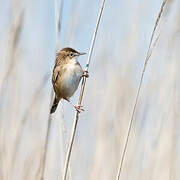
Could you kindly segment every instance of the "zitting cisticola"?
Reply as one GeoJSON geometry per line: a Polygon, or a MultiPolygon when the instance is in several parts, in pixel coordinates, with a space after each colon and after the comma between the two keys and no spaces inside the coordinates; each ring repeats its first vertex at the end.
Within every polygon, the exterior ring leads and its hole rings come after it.
{"type": "Polygon", "coordinates": [[[78,112],[79,112],[84,109],[81,109],[81,106],[77,106],[72,104],[69,99],[75,92],[77,89],[80,81],[83,76],[89,77],[86,71],[83,71],[83,70],[80,64],[77,60],[77,58],[81,55],[87,54],[85,53],[80,53],[75,50],[71,48],[67,47],[59,51],[56,55],[56,60],[53,72],[52,78],[52,82],[55,93],[55,98],[50,112],[51,114],[55,112],[59,102],[61,99],[65,99],[66,100],[73,105],[78,112]]]}

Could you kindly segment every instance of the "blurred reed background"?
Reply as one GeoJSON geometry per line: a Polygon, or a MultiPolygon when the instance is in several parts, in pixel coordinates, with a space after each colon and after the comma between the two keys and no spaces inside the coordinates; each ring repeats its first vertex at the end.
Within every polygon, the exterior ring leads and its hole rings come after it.
{"type": "MultiPolygon", "coordinates": [[[[0,74],[0,180],[33,180],[37,179],[59,180],[62,174],[63,164],[74,116],[74,110],[67,102],[62,102],[57,111],[50,120],[49,113],[52,95],[51,75],[54,63],[56,49],[69,46],[83,52],[88,52],[101,2],[100,0],[85,1],[81,0],[74,1],[70,0],[62,1],[35,0],[27,1],[13,0],[1,1],[0,12],[0,74]],[[50,125],[47,147],[46,143],[48,121],[50,125]],[[44,158],[46,146],[47,148],[46,158],[44,158]]],[[[87,82],[83,103],[86,112],[81,113],[72,154],[68,180],[110,180],[115,179],[127,132],[129,122],[146,54],[154,24],[163,0],[133,0],[126,0],[114,1],[106,0],[105,8],[102,17],[90,67],[90,77],[87,82]]],[[[180,144],[180,113],[179,109],[180,103],[180,61],[180,2],[176,0],[168,0],[155,36],[160,35],[157,44],[154,49],[146,70],[141,93],[138,103],[122,172],[122,179],[129,180],[179,180],[180,144]]],[[[87,57],[80,57],[79,60],[84,68],[87,57]]],[[[78,91],[71,101],[77,102],[78,91]]]]}

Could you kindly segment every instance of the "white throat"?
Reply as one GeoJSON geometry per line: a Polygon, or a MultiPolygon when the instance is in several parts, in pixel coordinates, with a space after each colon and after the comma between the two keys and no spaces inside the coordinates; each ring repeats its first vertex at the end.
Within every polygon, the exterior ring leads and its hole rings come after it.
{"type": "Polygon", "coordinates": [[[78,60],[77,61],[78,57],[74,57],[69,61],[73,64],[75,64],[79,61],[78,60]]]}

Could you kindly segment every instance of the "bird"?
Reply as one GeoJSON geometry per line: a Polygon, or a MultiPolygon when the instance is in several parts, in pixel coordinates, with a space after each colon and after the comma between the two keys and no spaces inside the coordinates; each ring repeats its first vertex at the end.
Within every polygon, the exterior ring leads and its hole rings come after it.
{"type": "Polygon", "coordinates": [[[80,105],[75,105],[70,101],[70,97],[72,97],[79,85],[81,79],[85,76],[86,78],[89,77],[88,72],[83,70],[80,64],[77,60],[79,56],[87,54],[85,53],[81,53],[72,48],[68,47],[62,49],[56,53],[56,59],[53,71],[52,78],[52,83],[55,94],[55,96],[52,107],[51,106],[50,114],[54,113],[56,111],[58,104],[59,103],[61,99],[63,99],[67,101],[71,104],[72,104],[75,109],[79,112],[84,111],[80,105]]]}

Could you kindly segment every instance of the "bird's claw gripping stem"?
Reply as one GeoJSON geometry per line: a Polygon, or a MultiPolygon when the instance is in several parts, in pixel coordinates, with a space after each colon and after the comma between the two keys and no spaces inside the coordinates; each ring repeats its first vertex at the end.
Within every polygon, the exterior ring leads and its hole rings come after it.
{"type": "Polygon", "coordinates": [[[84,69],[82,77],[84,77],[88,78],[89,76],[88,72],[89,71],[85,70],[84,69]]]}
{"type": "Polygon", "coordinates": [[[80,114],[80,112],[85,110],[82,108],[84,106],[79,105],[74,105],[74,107],[80,114]]]}

